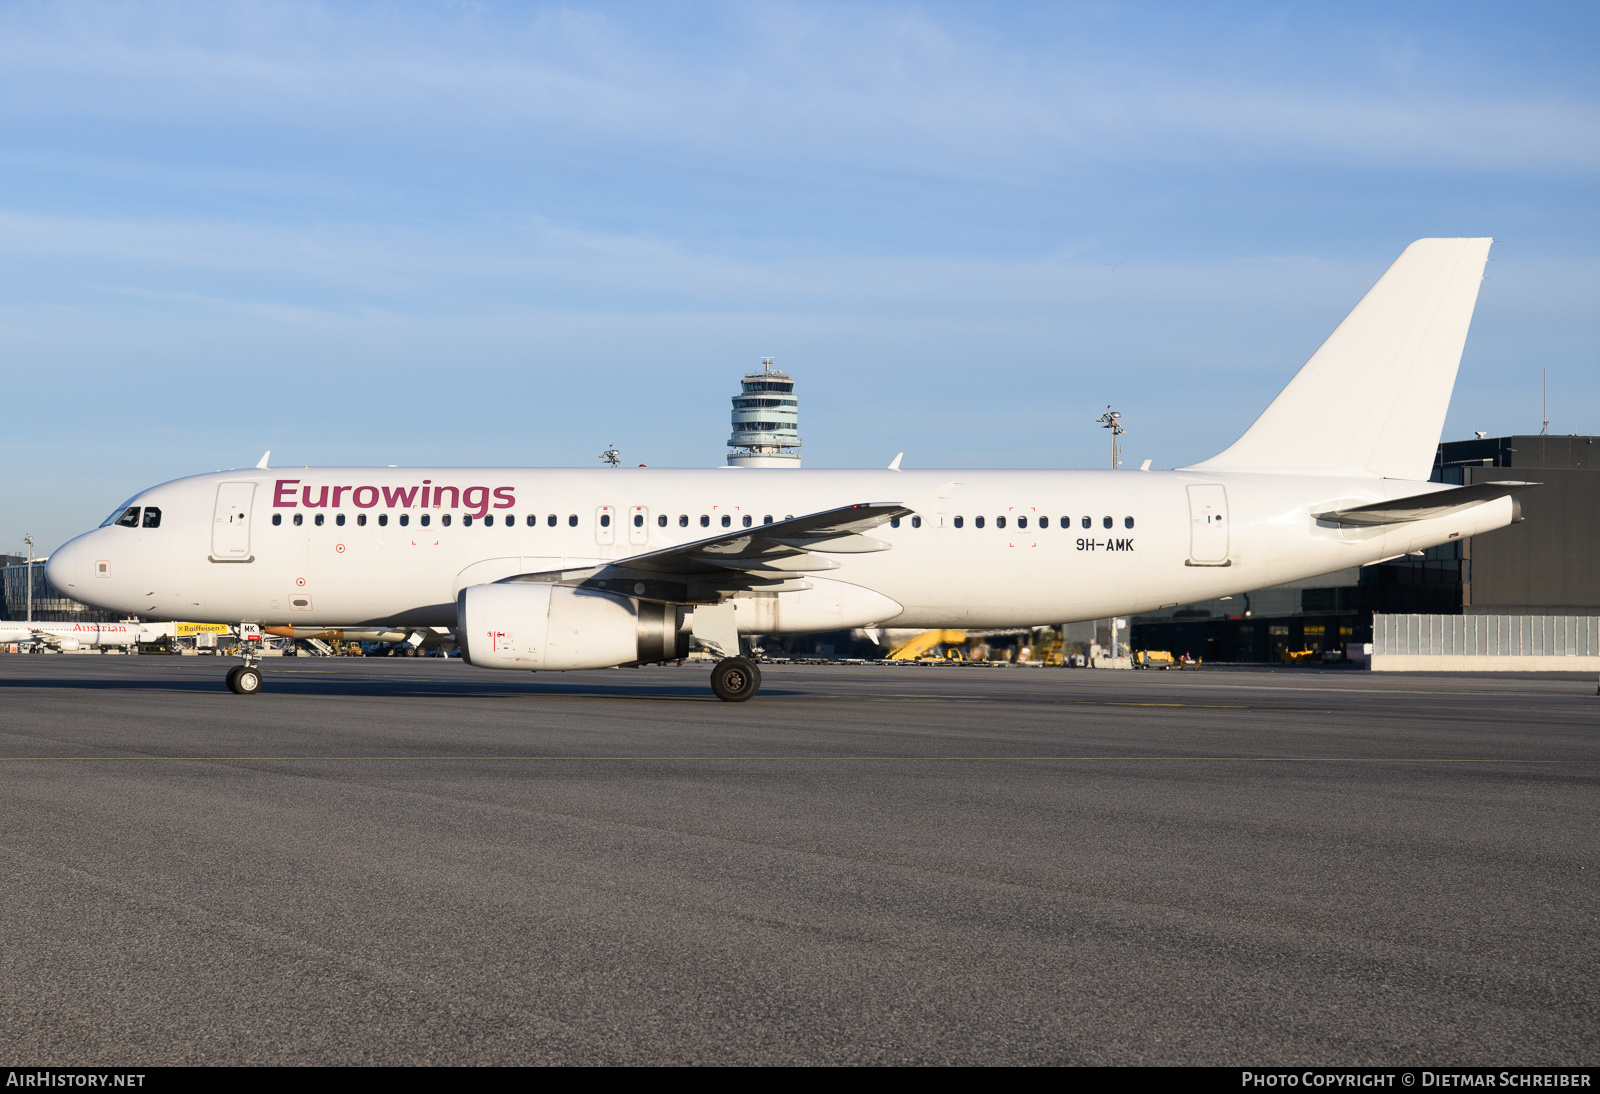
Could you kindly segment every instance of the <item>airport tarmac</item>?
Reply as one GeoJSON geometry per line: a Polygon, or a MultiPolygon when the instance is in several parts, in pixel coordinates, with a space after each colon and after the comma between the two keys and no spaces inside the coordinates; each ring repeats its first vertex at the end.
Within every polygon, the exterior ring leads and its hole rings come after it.
{"type": "Polygon", "coordinates": [[[223,690],[227,659],[170,657],[0,656],[0,926],[0,1041],[9,1064],[1019,1063],[1036,1064],[1595,1064],[1600,1057],[1600,701],[1593,676],[1475,676],[1217,668],[1189,674],[1010,668],[767,667],[762,695],[740,706],[714,700],[704,665],[519,677],[440,660],[299,659],[266,663],[267,691],[245,699],[223,690]]]}

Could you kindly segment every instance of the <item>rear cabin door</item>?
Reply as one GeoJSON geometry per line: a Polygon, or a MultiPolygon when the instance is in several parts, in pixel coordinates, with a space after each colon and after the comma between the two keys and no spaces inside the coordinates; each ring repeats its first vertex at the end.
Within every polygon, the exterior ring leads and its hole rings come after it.
{"type": "Polygon", "coordinates": [[[1227,565],[1229,538],[1226,490],[1222,485],[1191,485],[1187,487],[1191,521],[1191,545],[1190,564],[1195,565],[1227,565]]]}
{"type": "Polygon", "coordinates": [[[253,562],[250,550],[250,515],[256,484],[249,482],[224,482],[219,485],[216,500],[210,557],[213,561],[234,562],[253,562]]]}

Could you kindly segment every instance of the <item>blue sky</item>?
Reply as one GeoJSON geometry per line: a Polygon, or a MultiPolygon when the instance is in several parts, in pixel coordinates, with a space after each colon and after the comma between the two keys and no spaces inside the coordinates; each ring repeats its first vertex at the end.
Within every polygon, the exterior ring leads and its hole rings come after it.
{"type": "Polygon", "coordinates": [[[723,460],[730,397],[742,370],[771,355],[798,377],[808,466],[877,466],[905,450],[905,466],[1103,466],[1109,446],[1093,420],[1109,402],[1124,412],[1128,462],[1173,466],[1213,455],[1239,434],[1409,241],[1429,234],[1497,237],[1445,435],[1538,430],[1540,369],[1550,369],[1553,432],[1600,432],[1600,7],[1580,4],[765,4],[9,3],[0,8],[0,336],[10,457],[0,496],[0,553],[31,531],[46,549],[93,524],[134,489],[186,474],[251,464],[269,447],[281,463],[591,465],[607,443],[651,466],[714,466],[723,460]]]}

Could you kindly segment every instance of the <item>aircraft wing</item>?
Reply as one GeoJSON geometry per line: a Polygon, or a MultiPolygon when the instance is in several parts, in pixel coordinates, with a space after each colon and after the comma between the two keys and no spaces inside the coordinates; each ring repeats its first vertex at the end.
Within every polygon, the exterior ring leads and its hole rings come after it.
{"type": "Polygon", "coordinates": [[[877,552],[892,545],[862,534],[897,517],[910,515],[913,511],[901,503],[861,503],[747,528],[734,528],[716,536],[588,568],[515,575],[499,583],[548,583],[608,591],[648,601],[680,603],[714,603],[727,593],[750,590],[797,591],[813,587],[804,575],[837,569],[841,564],[822,555],[877,552]]]}
{"type": "Polygon", "coordinates": [[[1368,526],[1401,523],[1436,517],[1509,496],[1542,484],[1525,482],[1502,481],[1482,483],[1345,509],[1315,514],[1317,520],[1343,524],[1368,526]]]}

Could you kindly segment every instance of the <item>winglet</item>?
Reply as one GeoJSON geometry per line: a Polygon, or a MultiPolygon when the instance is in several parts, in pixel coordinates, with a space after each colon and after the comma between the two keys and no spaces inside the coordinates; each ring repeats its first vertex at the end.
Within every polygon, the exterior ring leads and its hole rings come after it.
{"type": "Polygon", "coordinates": [[[269,470],[268,464],[268,460],[270,456],[270,450],[267,450],[263,455],[258,463],[255,465],[257,469],[269,470]]]}
{"type": "Polygon", "coordinates": [[[891,461],[887,468],[888,470],[897,471],[901,471],[900,464],[904,454],[902,451],[891,461]]]}

